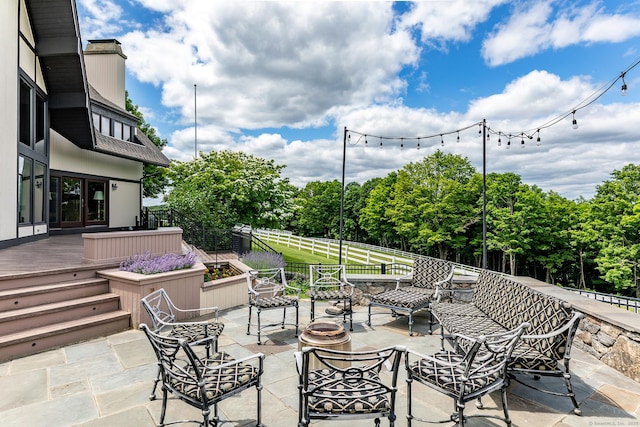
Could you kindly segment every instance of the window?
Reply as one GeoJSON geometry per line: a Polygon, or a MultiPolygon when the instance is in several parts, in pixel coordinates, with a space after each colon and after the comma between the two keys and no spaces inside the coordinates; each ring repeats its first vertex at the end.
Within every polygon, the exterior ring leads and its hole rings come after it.
{"type": "Polygon", "coordinates": [[[26,146],[31,147],[32,123],[32,87],[25,81],[21,79],[20,84],[20,91],[19,98],[20,96],[19,125],[19,141],[26,146]]]}
{"type": "Polygon", "coordinates": [[[101,120],[100,121],[100,131],[103,135],[110,136],[110,129],[110,120],[109,118],[104,116],[100,116],[101,120]]]}
{"type": "Polygon", "coordinates": [[[122,139],[126,141],[131,142],[133,141],[132,134],[132,130],[131,126],[127,125],[128,124],[123,124],[123,137],[122,139]]]}
{"type": "Polygon", "coordinates": [[[47,106],[44,98],[39,94],[36,95],[35,128],[35,151],[43,156],[47,156],[47,142],[46,138],[47,132],[47,127],[46,118],[47,106]]]}
{"type": "Polygon", "coordinates": [[[32,160],[23,156],[19,156],[18,161],[18,219],[19,223],[31,223],[32,221],[31,205],[32,185],[32,160]]]}

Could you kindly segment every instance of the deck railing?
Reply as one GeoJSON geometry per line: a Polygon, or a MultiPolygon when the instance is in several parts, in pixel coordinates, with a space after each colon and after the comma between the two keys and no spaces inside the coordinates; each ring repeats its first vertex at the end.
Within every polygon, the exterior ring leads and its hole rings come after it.
{"type": "Polygon", "coordinates": [[[626,310],[635,312],[636,314],[640,312],[640,298],[635,298],[611,294],[572,288],[563,288],[595,300],[607,303],[611,305],[626,309],[626,310]]]}

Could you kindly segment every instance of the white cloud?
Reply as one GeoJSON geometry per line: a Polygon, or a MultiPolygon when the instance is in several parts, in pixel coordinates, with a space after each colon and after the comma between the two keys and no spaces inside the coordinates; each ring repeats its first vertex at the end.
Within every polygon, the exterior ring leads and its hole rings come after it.
{"type": "Polygon", "coordinates": [[[198,86],[198,115],[204,121],[227,127],[254,129],[283,126],[304,127],[325,124],[339,106],[367,105],[372,102],[384,102],[402,92],[407,83],[398,76],[402,67],[417,60],[418,50],[407,31],[389,31],[394,12],[390,4],[347,2],[212,2],[195,1],[178,3],[167,13],[162,32],[152,29],[130,33],[122,37],[128,58],[127,68],[138,80],[161,86],[163,106],[180,108],[184,117],[193,117],[193,83],[198,86]]]}
{"type": "Polygon", "coordinates": [[[631,39],[640,35],[640,17],[637,12],[624,15],[620,13],[609,14],[596,2],[581,6],[565,6],[564,2],[548,0],[533,2],[528,2],[518,5],[507,21],[496,26],[493,33],[484,40],[482,52],[486,62],[493,67],[509,63],[518,59],[534,55],[546,49],[558,49],[581,43],[619,42],[631,39]]]}

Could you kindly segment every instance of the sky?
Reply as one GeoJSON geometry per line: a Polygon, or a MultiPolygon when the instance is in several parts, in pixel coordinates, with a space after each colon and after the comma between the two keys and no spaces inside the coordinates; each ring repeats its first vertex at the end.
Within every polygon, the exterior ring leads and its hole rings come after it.
{"type": "Polygon", "coordinates": [[[345,157],[345,182],[364,182],[400,169],[439,150],[465,156],[479,172],[517,173],[524,183],[574,199],[591,199],[601,184],[628,163],[640,164],[640,65],[640,0],[519,0],[464,0],[399,2],[152,0],[77,0],[82,41],[117,38],[127,58],[126,86],[130,97],[168,146],[162,151],[171,159],[190,162],[198,153],[219,150],[241,151],[285,166],[281,175],[300,188],[312,181],[342,180],[343,153],[345,157]],[[484,145],[478,124],[485,119],[489,138],[484,145]],[[344,150],[344,128],[351,134],[344,150]],[[623,82],[627,85],[627,96],[620,95],[623,82]]]}

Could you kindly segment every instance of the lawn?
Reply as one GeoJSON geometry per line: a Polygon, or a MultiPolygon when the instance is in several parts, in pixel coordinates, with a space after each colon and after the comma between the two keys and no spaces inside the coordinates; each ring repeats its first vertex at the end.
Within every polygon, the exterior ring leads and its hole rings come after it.
{"type": "Polygon", "coordinates": [[[307,251],[302,251],[295,248],[289,247],[286,245],[269,242],[269,246],[275,250],[282,253],[284,258],[285,262],[289,263],[328,264],[338,264],[338,259],[334,257],[328,258],[325,256],[311,253],[307,251]]]}

